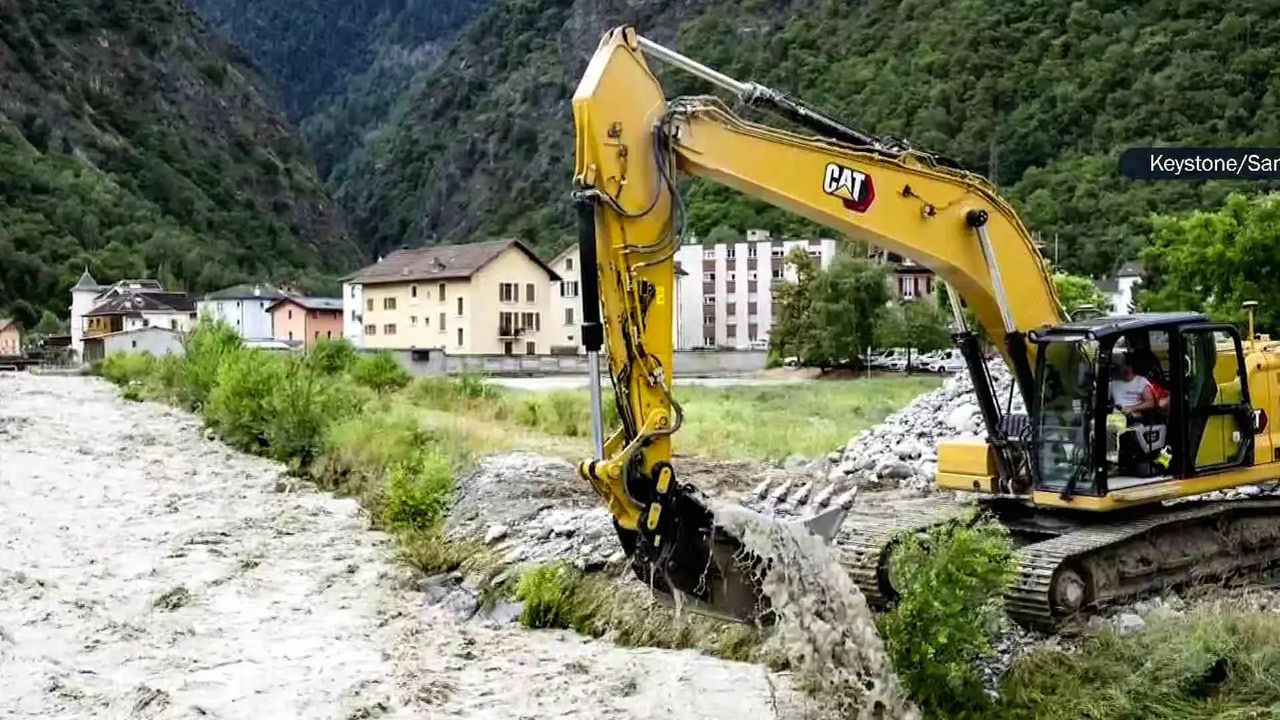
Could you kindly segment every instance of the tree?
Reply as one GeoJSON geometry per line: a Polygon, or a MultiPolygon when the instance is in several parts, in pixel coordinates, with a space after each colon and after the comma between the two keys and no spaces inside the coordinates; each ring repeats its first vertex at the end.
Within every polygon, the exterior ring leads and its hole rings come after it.
{"type": "Polygon", "coordinates": [[[725,225],[718,225],[708,233],[705,242],[710,245],[721,244],[733,244],[738,242],[743,238],[742,233],[732,228],[725,225]]]}
{"type": "Polygon", "coordinates": [[[1053,280],[1060,300],[1069,317],[1073,315],[1079,309],[1090,306],[1104,313],[1110,309],[1110,301],[1096,286],[1093,281],[1088,278],[1067,273],[1054,273],[1053,280]]]}
{"type": "Polygon", "coordinates": [[[1146,273],[1138,298],[1138,305],[1145,310],[1202,310],[1219,319],[1239,320],[1241,302],[1249,300],[1259,301],[1256,318],[1258,331],[1280,332],[1280,194],[1250,199],[1236,194],[1229,197],[1221,209],[1211,212],[1197,212],[1184,216],[1158,216],[1153,219],[1154,233],[1151,246],[1141,253],[1146,273]]]}
{"type": "Polygon", "coordinates": [[[815,319],[812,314],[814,282],[819,272],[818,264],[803,249],[795,248],[786,258],[786,264],[796,269],[797,279],[793,282],[784,282],[774,287],[774,321],[770,333],[770,355],[779,360],[794,356],[804,359],[812,343],[815,332],[815,319]]]}
{"type": "Polygon", "coordinates": [[[824,271],[815,278],[813,296],[814,331],[804,356],[808,362],[824,368],[855,365],[865,349],[873,343],[876,320],[889,300],[888,280],[885,267],[860,259],[840,256],[824,271]]]}
{"type": "Polygon", "coordinates": [[[943,349],[950,346],[952,342],[947,323],[947,316],[937,303],[922,299],[890,305],[875,317],[874,346],[881,348],[907,348],[908,372],[911,368],[913,354],[925,353],[943,349]]]}

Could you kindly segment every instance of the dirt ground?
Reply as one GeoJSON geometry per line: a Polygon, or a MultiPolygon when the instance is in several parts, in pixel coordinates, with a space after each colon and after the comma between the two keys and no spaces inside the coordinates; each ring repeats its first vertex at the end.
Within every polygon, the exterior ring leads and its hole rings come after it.
{"type": "Polygon", "coordinates": [[[759,666],[721,661],[689,652],[625,649],[559,632],[533,632],[477,619],[463,621],[444,607],[431,604],[409,572],[391,561],[388,537],[369,530],[355,502],[296,486],[281,465],[235,452],[205,436],[196,417],[158,405],[128,403],[98,379],[0,374],[0,689],[0,717],[29,718],[649,718],[750,720],[797,716],[794,708],[777,708],[786,680],[759,666]]]}

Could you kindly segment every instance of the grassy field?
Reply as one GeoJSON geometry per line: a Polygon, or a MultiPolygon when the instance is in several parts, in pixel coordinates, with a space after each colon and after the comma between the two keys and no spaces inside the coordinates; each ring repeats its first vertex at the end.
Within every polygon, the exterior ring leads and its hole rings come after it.
{"type": "Polygon", "coordinates": [[[779,460],[793,454],[815,457],[844,446],[855,433],[876,424],[920,394],[939,387],[941,379],[931,376],[901,376],[864,379],[823,380],[789,385],[678,388],[676,398],[685,409],[685,425],[673,441],[678,452],[725,459],[779,460]]]}

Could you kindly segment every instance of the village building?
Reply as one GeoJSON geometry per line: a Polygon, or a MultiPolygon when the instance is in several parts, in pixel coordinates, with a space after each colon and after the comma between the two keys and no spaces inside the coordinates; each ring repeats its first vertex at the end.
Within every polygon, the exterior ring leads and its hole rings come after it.
{"type": "Polygon", "coordinates": [[[322,340],[341,339],[343,335],[343,302],[341,298],[287,296],[270,304],[269,309],[275,340],[295,344],[300,344],[309,349],[322,340]]]}

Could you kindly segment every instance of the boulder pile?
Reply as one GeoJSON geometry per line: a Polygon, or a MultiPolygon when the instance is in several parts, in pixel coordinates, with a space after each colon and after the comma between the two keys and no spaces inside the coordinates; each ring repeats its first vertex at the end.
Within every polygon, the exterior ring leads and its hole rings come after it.
{"type": "MultiPolygon", "coordinates": [[[[968,373],[964,372],[951,377],[937,390],[922,395],[875,427],[861,432],[840,449],[838,464],[830,470],[828,480],[835,482],[848,480],[858,485],[878,487],[903,487],[925,492],[930,489],[937,469],[937,446],[940,440],[959,437],[985,438],[985,428],[968,373]]],[[[1009,401],[1013,378],[1003,363],[991,362],[990,369],[997,398],[1003,408],[1009,401]]],[[[1013,413],[1026,412],[1020,397],[1015,391],[1011,400],[1013,413]]]]}

